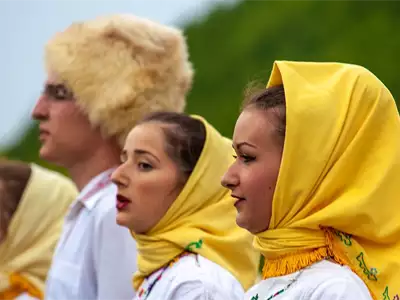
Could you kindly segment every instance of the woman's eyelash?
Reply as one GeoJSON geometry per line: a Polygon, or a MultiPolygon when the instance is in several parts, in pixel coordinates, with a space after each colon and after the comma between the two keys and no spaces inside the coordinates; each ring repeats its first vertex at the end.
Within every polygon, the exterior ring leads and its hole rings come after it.
{"type": "Polygon", "coordinates": [[[239,157],[241,160],[245,162],[245,163],[250,162],[255,160],[255,157],[247,155],[242,154],[238,156],[237,155],[233,155],[233,158],[236,159],[239,157]]]}
{"type": "Polygon", "coordinates": [[[148,171],[153,169],[152,165],[148,164],[150,163],[141,162],[139,164],[138,162],[138,167],[139,169],[144,171],[148,171]]]}

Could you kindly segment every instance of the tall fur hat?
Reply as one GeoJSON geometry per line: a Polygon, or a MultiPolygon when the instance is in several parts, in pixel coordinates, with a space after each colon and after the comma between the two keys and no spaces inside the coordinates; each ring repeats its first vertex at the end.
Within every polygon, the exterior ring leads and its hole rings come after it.
{"type": "Polygon", "coordinates": [[[160,110],[182,112],[185,108],[187,92],[191,89],[193,73],[192,65],[189,61],[187,48],[184,36],[180,30],[159,24],[149,20],[130,15],[113,15],[79,23],[74,23],[64,31],[57,34],[47,43],[45,50],[45,61],[47,70],[56,74],[72,91],[78,105],[87,115],[92,125],[100,128],[105,137],[116,136],[119,144],[123,145],[126,136],[138,120],[148,113],[160,110]]]}

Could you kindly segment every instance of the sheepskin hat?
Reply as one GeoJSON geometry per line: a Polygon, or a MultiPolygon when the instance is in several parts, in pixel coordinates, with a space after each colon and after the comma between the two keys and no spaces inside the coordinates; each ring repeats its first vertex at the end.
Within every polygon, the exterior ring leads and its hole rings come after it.
{"type": "Polygon", "coordinates": [[[112,15],[78,23],[74,23],[64,31],[57,34],[47,43],[45,50],[45,60],[47,71],[55,74],[72,90],[75,99],[80,108],[86,113],[92,125],[100,128],[105,137],[116,136],[119,144],[123,145],[126,136],[138,120],[148,113],[161,110],[180,112],[184,111],[187,93],[191,88],[193,73],[192,65],[189,61],[187,47],[184,36],[180,30],[156,23],[149,20],[130,15],[112,15]]]}

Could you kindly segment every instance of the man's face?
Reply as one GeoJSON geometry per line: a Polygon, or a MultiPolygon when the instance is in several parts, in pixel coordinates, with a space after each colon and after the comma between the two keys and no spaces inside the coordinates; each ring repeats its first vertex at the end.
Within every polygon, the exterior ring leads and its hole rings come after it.
{"type": "Polygon", "coordinates": [[[48,161],[67,168],[83,158],[82,156],[90,155],[91,150],[98,142],[100,135],[98,131],[92,127],[87,117],[81,110],[75,102],[73,92],[66,87],[55,75],[50,74],[45,84],[44,89],[33,110],[32,114],[32,118],[39,121],[39,138],[42,145],[40,149],[40,157],[48,161]]]}

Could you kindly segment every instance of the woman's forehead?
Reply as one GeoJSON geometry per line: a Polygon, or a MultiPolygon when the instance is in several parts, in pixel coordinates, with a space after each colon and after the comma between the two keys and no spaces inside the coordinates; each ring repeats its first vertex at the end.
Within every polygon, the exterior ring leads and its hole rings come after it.
{"type": "Polygon", "coordinates": [[[276,129],[276,125],[273,120],[277,118],[276,117],[271,109],[266,111],[257,109],[245,109],[240,115],[237,121],[234,132],[233,139],[233,143],[236,145],[245,142],[253,144],[263,144],[268,140],[272,138],[272,133],[275,133],[276,129]]]}
{"type": "MultiPolygon", "coordinates": [[[[164,156],[165,148],[165,137],[161,125],[159,124],[149,122],[135,126],[131,131],[128,136],[126,140],[124,149],[126,153],[130,155],[134,154],[135,150],[142,150],[146,152],[149,152],[158,157],[161,158],[164,156]]],[[[136,151],[136,153],[140,153],[140,151],[136,151]]]]}

